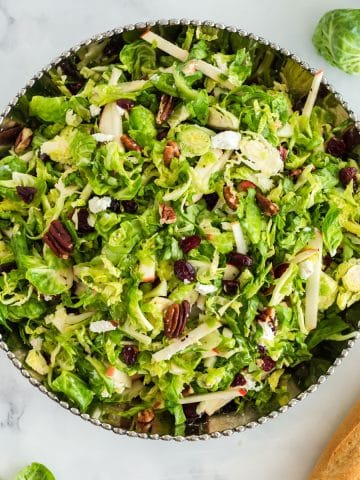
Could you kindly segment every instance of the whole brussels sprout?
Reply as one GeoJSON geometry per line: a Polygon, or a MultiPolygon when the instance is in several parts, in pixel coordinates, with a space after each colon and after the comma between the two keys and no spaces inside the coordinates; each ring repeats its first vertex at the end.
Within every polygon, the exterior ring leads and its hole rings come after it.
{"type": "Polygon", "coordinates": [[[320,20],[315,30],[312,40],[319,53],[331,64],[350,74],[360,74],[360,9],[338,9],[327,12],[320,20]]]}

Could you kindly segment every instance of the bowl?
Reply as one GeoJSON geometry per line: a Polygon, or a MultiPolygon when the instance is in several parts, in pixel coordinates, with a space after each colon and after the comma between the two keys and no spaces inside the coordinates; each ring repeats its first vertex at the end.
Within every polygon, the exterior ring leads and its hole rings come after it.
{"type": "MultiPolygon", "coordinates": [[[[211,438],[217,438],[256,427],[285,412],[317,390],[320,385],[334,372],[336,368],[348,354],[356,337],[345,342],[338,343],[336,348],[327,348],[327,357],[331,364],[330,367],[318,373],[316,381],[306,388],[300,388],[294,383],[292,390],[292,398],[287,404],[262,416],[248,410],[245,414],[225,413],[217,414],[204,421],[195,422],[187,426],[184,434],[178,435],[168,418],[159,416],[153,423],[151,430],[147,432],[143,429],[131,430],[126,426],[112,421],[111,415],[105,420],[82,413],[78,409],[71,406],[45,387],[35,373],[27,369],[23,363],[24,352],[15,348],[11,349],[0,330],[0,346],[12,363],[31,384],[65,409],[85,420],[117,434],[143,438],[181,441],[188,440],[205,440],[211,438]]],[[[259,45],[267,48],[272,54],[278,69],[284,62],[291,62],[305,79],[310,80],[315,71],[300,59],[286,50],[270,42],[232,26],[225,26],[211,21],[181,20],[174,20],[153,21],[129,25],[109,31],[93,37],[72,48],[58,57],[34,76],[7,106],[0,116],[0,131],[13,127],[12,118],[21,115],[21,105],[34,95],[39,94],[51,95],[54,87],[49,72],[66,59],[79,54],[83,55],[89,48],[105,42],[110,49],[122,43],[122,35],[150,28],[164,36],[171,39],[172,33],[185,26],[204,26],[214,28],[241,37],[243,45],[259,45]]],[[[322,95],[327,95],[340,120],[348,118],[353,121],[360,131],[360,125],[356,119],[354,114],[333,87],[323,80],[322,85],[322,95]]],[[[6,135],[0,135],[0,158],[6,150],[6,135]]],[[[355,318],[355,329],[360,327],[360,322],[356,327],[356,323],[360,317],[360,311],[355,309],[352,313],[355,318]]]]}

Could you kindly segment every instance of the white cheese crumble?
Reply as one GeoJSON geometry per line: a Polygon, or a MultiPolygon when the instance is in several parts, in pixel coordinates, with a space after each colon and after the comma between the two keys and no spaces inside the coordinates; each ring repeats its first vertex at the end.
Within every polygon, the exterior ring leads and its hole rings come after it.
{"type": "Polygon", "coordinates": [[[91,116],[94,117],[98,116],[100,114],[101,110],[101,108],[95,105],[91,104],[89,108],[91,116]]]}
{"type": "Polygon", "coordinates": [[[96,134],[92,134],[92,137],[98,142],[102,143],[109,142],[114,140],[114,135],[110,134],[98,133],[94,133],[96,134]]]}
{"type": "Polygon", "coordinates": [[[196,282],[195,290],[202,295],[206,295],[209,294],[214,293],[217,291],[217,287],[213,285],[210,285],[202,284],[198,282],[197,284],[196,282]]]}
{"type": "Polygon", "coordinates": [[[238,150],[240,147],[241,135],[239,132],[229,131],[224,131],[217,134],[211,138],[212,147],[216,149],[227,150],[238,150]]]}
{"type": "Polygon", "coordinates": [[[110,321],[100,320],[101,321],[97,321],[90,323],[89,328],[91,332],[98,333],[102,333],[114,330],[117,328],[110,321]]]}
{"type": "Polygon", "coordinates": [[[99,197],[95,196],[89,200],[88,204],[90,212],[95,214],[105,210],[110,206],[111,202],[111,198],[107,196],[101,197],[99,197]]]}
{"type": "Polygon", "coordinates": [[[311,260],[305,260],[299,264],[300,277],[304,280],[307,280],[314,272],[314,262],[311,260]]]}
{"type": "Polygon", "coordinates": [[[52,296],[50,295],[44,295],[44,300],[47,301],[51,301],[52,300],[52,296]]]}
{"type": "Polygon", "coordinates": [[[90,213],[87,219],[88,224],[90,227],[94,227],[95,226],[95,222],[96,220],[95,215],[91,214],[90,213]]]}
{"type": "Polygon", "coordinates": [[[270,342],[274,340],[275,336],[275,334],[271,326],[268,322],[259,322],[263,330],[263,332],[260,338],[261,342],[262,341],[270,342]]]}

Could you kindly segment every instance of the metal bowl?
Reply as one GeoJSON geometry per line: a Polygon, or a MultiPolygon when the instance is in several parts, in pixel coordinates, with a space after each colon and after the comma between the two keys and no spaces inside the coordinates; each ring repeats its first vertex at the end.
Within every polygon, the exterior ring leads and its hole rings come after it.
{"type": "MultiPolygon", "coordinates": [[[[71,406],[45,387],[33,372],[28,370],[23,363],[24,354],[20,351],[11,351],[0,331],[0,347],[6,354],[13,364],[30,383],[62,407],[85,420],[116,434],[142,438],[182,441],[206,440],[210,438],[217,438],[256,427],[285,412],[316,390],[332,374],[349,352],[354,343],[354,339],[342,343],[339,348],[329,354],[331,366],[319,376],[316,382],[307,388],[302,390],[294,385],[292,394],[293,398],[285,405],[262,416],[250,411],[245,414],[225,413],[214,415],[207,421],[189,425],[184,435],[177,435],[168,419],[159,417],[154,421],[150,431],[129,430],[126,426],[107,423],[82,412],[71,406]]],[[[291,59],[298,67],[302,73],[307,72],[310,78],[316,71],[287,50],[259,37],[232,26],[228,26],[210,21],[182,20],[173,19],[168,20],[151,21],[122,27],[97,35],[65,52],[36,74],[7,106],[0,116],[0,132],[2,127],[9,126],[9,122],[23,99],[39,93],[51,96],[51,80],[48,73],[66,59],[85,51],[89,46],[112,39],[112,43],[121,43],[122,35],[148,28],[160,31],[162,35],[171,37],[171,33],[178,30],[184,26],[203,26],[212,27],[241,37],[244,44],[255,42],[259,45],[265,46],[274,53],[278,62],[285,61],[291,59]]],[[[354,114],[333,87],[323,80],[322,87],[326,93],[331,94],[331,101],[342,118],[348,118],[352,120],[360,132],[360,125],[354,114]]],[[[0,159],[2,153],[0,144],[0,159]]],[[[358,330],[355,338],[359,337],[358,330]]],[[[356,328],[360,329],[360,322],[356,328]]]]}

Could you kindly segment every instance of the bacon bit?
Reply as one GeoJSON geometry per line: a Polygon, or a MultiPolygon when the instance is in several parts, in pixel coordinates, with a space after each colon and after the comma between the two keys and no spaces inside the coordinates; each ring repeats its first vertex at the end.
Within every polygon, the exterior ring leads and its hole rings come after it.
{"type": "Polygon", "coordinates": [[[238,191],[246,191],[251,188],[256,188],[256,186],[253,182],[245,180],[243,181],[241,181],[238,186],[238,191]]]}
{"type": "Polygon", "coordinates": [[[247,392],[247,390],[243,388],[240,388],[238,391],[241,397],[242,396],[246,396],[247,392]]]}

